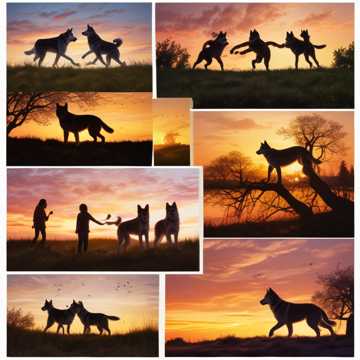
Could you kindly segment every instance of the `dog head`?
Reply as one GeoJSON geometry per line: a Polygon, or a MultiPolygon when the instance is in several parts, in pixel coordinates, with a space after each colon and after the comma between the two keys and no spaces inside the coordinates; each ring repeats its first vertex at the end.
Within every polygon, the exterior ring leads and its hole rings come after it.
{"type": "Polygon", "coordinates": [[[51,309],[53,307],[52,302],[52,300],[48,301],[46,298],[44,305],[41,308],[42,311],[46,311],[51,309]]]}
{"type": "Polygon", "coordinates": [[[173,202],[173,204],[169,204],[167,201],[166,206],[166,218],[172,220],[178,220],[179,215],[178,214],[178,210],[176,202],[173,202]]]}
{"type": "Polygon", "coordinates": [[[271,289],[273,288],[268,288],[263,299],[259,301],[261,305],[266,305],[266,304],[270,305],[274,304],[274,302],[278,299],[278,295],[271,289]]]}
{"type": "Polygon", "coordinates": [[[68,103],[63,104],[65,105],[61,105],[58,103],[56,103],[56,115],[59,116],[60,116],[67,113],[68,111],[68,103]]]}
{"type": "Polygon", "coordinates": [[[305,30],[301,30],[300,36],[305,40],[309,40],[310,38],[309,34],[307,29],[305,30]]]}
{"type": "Polygon", "coordinates": [[[252,41],[260,39],[260,35],[258,31],[255,28],[254,30],[250,30],[249,40],[252,41]]]}
{"type": "Polygon", "coordinates": [[[82,36],[83,35],[87,37],[91,36],[92,35],[96,34],[96,33],[93,27],[88,24],[87,23],[87,28],[86,30],[82,32],[82,36]]]}
{"type": "Polygon", "coordinates": [[[74,41],[74,42],[78,40],[77,39],[74,35],[73,33],[73,29],[71,28],[70,28],[64,33],[63,34],[65,37],[67,43],[74,41]]]}
{"type": "Polygon", "coordinates": [[[74,312],[74,313],[78,313],[81,309],[82,308],[79,302],[78,304],[74,299],[69,308],[69,310],[70,310],[74,312]]]}
{"type": "Polygon", "coordinates": [[[225,46],[229,44],[227,40],[227,33],[225,32],[220,31],[218,34],[214,33],[215,37],[215,41],[219,44],[225,47],[225,46]]]}
{"type": "Polygon", "coordinates": [[[260,147],[256,152],[256,154],[261,155],[266,153],[270,148],[270,147],[266,141],[262,142],[264,143],[261,143],[260,147]]]}
{"type": "Polygon", "coordinates": [[[138,217],[141,223],[146,224],[149,222],[149,206],[148,204],[143,208],[139,205],[137,205],[138,217]]]}
{"type": "Polygon", "coordinates": [[[288,47],[291,43],[292,41],[295,37],[292,31],[291,32],[287,32],[286,34],[285,45],[286,46],[288,47]]]}

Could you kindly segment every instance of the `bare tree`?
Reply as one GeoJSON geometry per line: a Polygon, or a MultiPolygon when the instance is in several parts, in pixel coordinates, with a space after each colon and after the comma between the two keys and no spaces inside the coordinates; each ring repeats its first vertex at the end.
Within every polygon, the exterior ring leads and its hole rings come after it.
{"type": "Polygon", "coordinates": [[[87,92],[72,93],[66,92],[9,92],[7,95],[7,135],[9,136],[12,131],[27,122],[32,121],[47,125],[49,121],[49,115],[54,112],[56,103],[67,102],[65,101],[74,102],[81,106],[84,106],[96,103],[99,96],[99,93],[87,92]]]}
{"type": "Polygon", "coordinates": [[[326,308],[334,319],[346,321],[346,335],[353,336],[354,326],[354,270],[352,266],[344,268],[339,268],[330,273],[321,275],[318,277],[318,281],[322,288],[322,289],[314,294],[313,300],[326,308]]]}
{"type": "Polygon", "coordinates": [[[289,126],[280,128],[278,134],[283,136],[288,139],[293,139],[296,144],[304,147],[316,158],[322,161],[326,160],[335,154],[345,154],[346,148],[344,141],[346,134],[343,130],[343,125],[335,121],[325,119],[321,114],[312,114],[310,115],[300,115],[290,122],[289,126]]]}
{"type": "Polygon", "coordinates": [[[14,327],[24,329],[32,329],[34,326],[34,316],[30,313],[24,314],[21,308],[12,308],[7,310],[7,325],[10,327],[14,327]]]}

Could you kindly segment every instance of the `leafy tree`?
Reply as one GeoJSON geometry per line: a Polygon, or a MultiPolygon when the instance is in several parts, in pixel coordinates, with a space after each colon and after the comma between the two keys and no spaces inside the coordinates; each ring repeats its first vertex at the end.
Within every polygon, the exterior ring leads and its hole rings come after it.
{"type": "Polygon", "coordinates": [[[157,68],[165,68],[169,69],[172,68],[181,69],[189,67],[189,58],[190,56],[187,49],[181,47],[181,45],[169,39],[167,39],[161,42],[157,42],[156,49],[157,68]]]}
{"type": "Polygon", "coordinates": [[[24,329],[26,330],[31,329],[34,327],[34,316],[30,313],[24,314],[21,308],[15,309],[17,308],[12,308],[7,310],[7,325],[10,327],[14,327],[24,329]]]}
{"type": "Polygon", "coordinates": [[[351,171],[348,170],[346,162],[344,160],[340,162],[339,171],[337,176],[339,185],[344,186],[351,186],[353,183],[353,174],[352,176],[351,171]]]}
{"type": "Polygon", "coordinates": [[[333,67],[338,68],[353,69],[354,67],[354,42],[351,42],[347,48],[342,47],[338,49],[333,52],[333,67]]]}

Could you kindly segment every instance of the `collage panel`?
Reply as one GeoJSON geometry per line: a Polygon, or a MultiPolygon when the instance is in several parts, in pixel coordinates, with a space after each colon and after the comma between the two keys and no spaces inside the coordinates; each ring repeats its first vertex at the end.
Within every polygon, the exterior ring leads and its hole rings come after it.
{"type": "Polygon", "coordinates": [[[194,108],[208,109],[239,108],[339,108],[348,109],[354,107],[354,3],[270,3],[224,3],[220,2],[202,3],[156,3],[156,33],[157,97],[188,97],[193,99],[194,108]]]}
{"type": "Polygon", "coordinates": [[[158,276],[154,275],[49,275],[18,275],[10,274],[8,278],[7,313],[7,329],[8,333],[7,352],[8,357],[118,357],[158,357],[158,309],[159,303],[158,276]]]}
{"type": "Polygon", "coordinates": [[[16,168],[8,169],[7,260],[7,271],[122,271],[155,272],[189,272],[199,273],[202,269],[202,173],[201,168],[192,167],[172,168],[158,168],[122,167],[120,168],[16,168]]]}
{"type": "Polygon", "coordinates": [[[86,92],[113,91],[124,92],[135,91],[146,92],[152,90],[152,25],[152,6],[151,2],[137,3],[52,3],[35,2],[31,3],[7,3],[7,82],[9,91],[49,91],[86,92]]]}
{"type": "Polygon", "coordinates": [[[348,111],[194,111],[193,116],[194,142],[194,164],[204,166],[204,237],[354,237],[354,112],[348,111]]]}
{"type": "Polygon", "coordinates": [[[244,239],[206,239],[204,243],[204,274],[199,276],[166,275],[166,357],[254,357],[296,356],[349,357],[354,355],[354,239],[244,239]]]}
{"type": "Polygon", "coordinates": [[[191,136],[191,116],[192,100],[184,98],[174,99],[155,99],[153,102],[153,126],[154,148],[154,166],[189,166],[191,163],[191,150],[190,146],[191,136]]]}
{"type": "Polygon", "coordinates": [[[19,91],[7,93],[7,165],[13,166],[152,166],[153,131],[152,108],[152,93],[88,92],[24,92],[19,91]]]}

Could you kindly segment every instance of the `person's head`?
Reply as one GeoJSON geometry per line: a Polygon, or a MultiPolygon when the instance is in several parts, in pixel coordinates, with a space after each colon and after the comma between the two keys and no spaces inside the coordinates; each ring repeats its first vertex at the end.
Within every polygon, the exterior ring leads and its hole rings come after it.
{"type": "Polygon", "coordinates": [[[79,208],[80,212],[87,212],[88,210],[87,205],[85,204],[80,204],[79,208]]]}
{"type": "Polygon", "coordinates": [[[42,208],[46,208],[47,207],[47,203],[46,199],[41,199],[38,204],[38,206],[42,208]]]}

